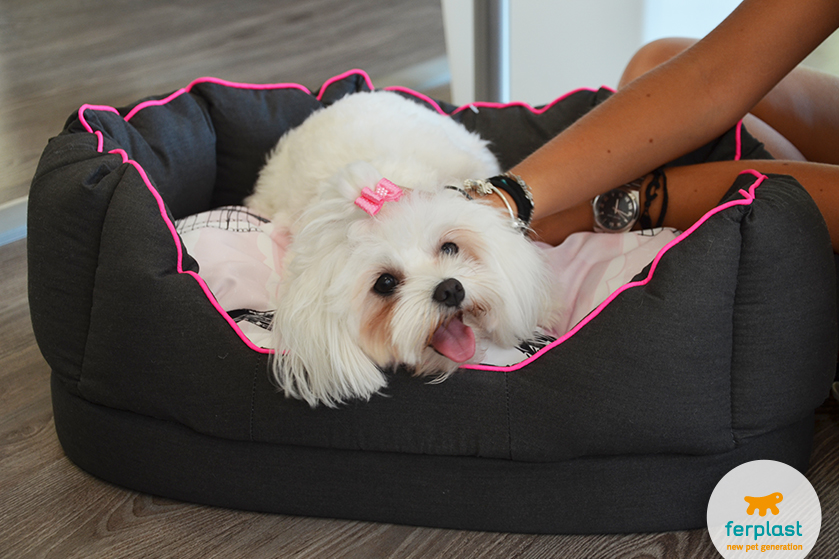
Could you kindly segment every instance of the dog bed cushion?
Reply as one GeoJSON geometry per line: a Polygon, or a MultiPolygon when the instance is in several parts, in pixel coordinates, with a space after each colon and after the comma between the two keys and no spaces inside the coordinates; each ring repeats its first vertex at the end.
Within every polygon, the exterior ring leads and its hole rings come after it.
{"type": "MultiPolygon", "coordinates": [[[[44,150],[30,193],[28,231],[30,309],[38,345],[51,368],[56,432],[68,457],[86,471],[124,487],[182,500],[250,510],[468,529],[550,533],[656,531],[702,527],[708,498],[716,482],[733,467],[751,459],[775,459],[806,470],[812,438],[813,411],[825,398],[835,370],[837,344],[835,273],[827,229],[814,203],[793,178],[750,172],[740,175],[718,207],[663,248],[634,280],[622,286],[559,339],[512,367],[473,366],[436,385],[397,370],[383,395],[335,409],[315,408],[279,394],[269,379],[269,352],[252,343],[218,301],[174,226],[177,220],[228,205],[240,205],[252,188],[257,172],[280,135],[323,105],[373,86],[364,72],[352,71],[328,81],[316,94],[296,84],[248,85],[203,78],[176,92],[122,108],[84,105],[44,150]]],[[[439,110],[488,138],[503,167],[510,167],[612,93],[608,90],[579,90],[537,109],[521,104],[454,107],[396,87],[431,110],[439,110]]],[[[768,155],[741,126],[674,164],[768,155]]]]}

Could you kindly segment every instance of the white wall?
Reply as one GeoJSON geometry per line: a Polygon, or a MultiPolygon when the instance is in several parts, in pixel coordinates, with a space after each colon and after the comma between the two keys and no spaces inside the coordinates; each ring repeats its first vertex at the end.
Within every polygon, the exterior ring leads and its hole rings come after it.
{"type": "MultiPolygon", "coordinates": [[[[571,90],[583,87],[616,86],[624,67],[636,50],[650,40],[666,36],[703,36],[721,21],[738,4],[740,0],[510,0],[510,94],[512,100],[524,101],[534,105],[544,104],[571,90]]],[[[452,77],[452,97],[455,104],[465,104],[474,100],[472,6],[474,0],[442,0],[450,72],[452,77]]]]}
{"type": "Polygon", "coordinates": [[[568,91],[582,87],[616,86],[621,72],[632,55],[642,43],[643,15],[643,0],[606,0],[560,1],[512,0],[510,12],[510,54],[511,98],[535,104],[543,104],[568,91]]]}
{"type": "Polygon", "coordinates": [[[643,34],[643,43],[664,37],[690,37],[699,38],[705,35],[715,27],[739,4],[741,0],[644,0],[643,34]]]}

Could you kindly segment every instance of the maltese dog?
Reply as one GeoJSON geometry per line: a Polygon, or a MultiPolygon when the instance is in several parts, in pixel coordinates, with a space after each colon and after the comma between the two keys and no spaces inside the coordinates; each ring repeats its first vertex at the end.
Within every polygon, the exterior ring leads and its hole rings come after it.
{"type": "Polygon", "coordinates": [[[316,112],[281,138],[260,174],[246,205],[273,217],[275,226],[286,229],[292,239],[284,259],[276,312],[272,324],[273,374],[287,396],[333,407],[352,398],[368,399],[387,385],[386,372],[402,364],[417,375],[436,375],[441,381],[463,364],[479,359],[479,348],[491,344],[510,348],[531,337],[537,326],[550,327],[554,317],[549,269],[541,251],[516,227],[507,213],[454,187],[470,177],[486,178],[500,173],[498,163],[484,140],[455,121],[391,91],[352,94],[316,112]]]}

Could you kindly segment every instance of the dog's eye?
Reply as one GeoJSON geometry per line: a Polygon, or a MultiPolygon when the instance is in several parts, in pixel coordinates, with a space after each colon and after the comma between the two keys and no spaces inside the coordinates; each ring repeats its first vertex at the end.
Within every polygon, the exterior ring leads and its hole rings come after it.
{"type": "Polygon", "coordinates": [[[442,245],[440,250],[444,254],[450,255],[454,255],[458,253],[459,249],[455,243],[451,242],[447,242],[442,245]]]}
{"type": "Polygon", "coordinates": [[[399,283],[399,281],[392,275],[388,273],[383,273],[376,281],[373,287],[374,291],[382,295],[391,295],[395,290],[399,283]]]}

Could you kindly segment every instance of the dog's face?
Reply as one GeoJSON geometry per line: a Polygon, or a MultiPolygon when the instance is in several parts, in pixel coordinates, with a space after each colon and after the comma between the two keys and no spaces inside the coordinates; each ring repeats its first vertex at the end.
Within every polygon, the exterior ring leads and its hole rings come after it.
{"type": "Polygon", "coordinates": [[[351,313],[360,318],[358,334],[360,346],[381,367],[404,363],[420,374],[448,373],[474,357],[478,340],[487,339],[502,343],[511,337],[510,328],[502,327],[509,313],[504,298],[508,289],[500,251],[494,254],[488,245],[492,240],[485,224],[481,224],[475,210],[489,210],[470,203],[457,194],[443,193],[434,195],[414,191],[398,204],[392,204],[382,210],[380,219],[359,221],[350,231],[349,243],[352,247],[358,280],[354,286],[351,313]]]}
{"type": "Polygon", "coordinates": [[[276,361],[278,379],[288,394],[316,403],[331,405],[351,397],[368,397],[386,385],[381,370],[404,364],[418,374],[449,374],[474,357],[482,340],[509,347],[530,336],[537,325],[550,321],[550,284],[544,260],[538,249],[510,224],[510,218],[482,201],[470,201],[451,189],[433,192],[409,191],[398,202],[386,202],[374,217],[352,207],[335,213],[335,200],[320,202],[331,208],[312,209],[313,214],[292,241],[293,256],[284,272],[281,300],[274,323],[275,341],[288,354],[276,361]]]}

